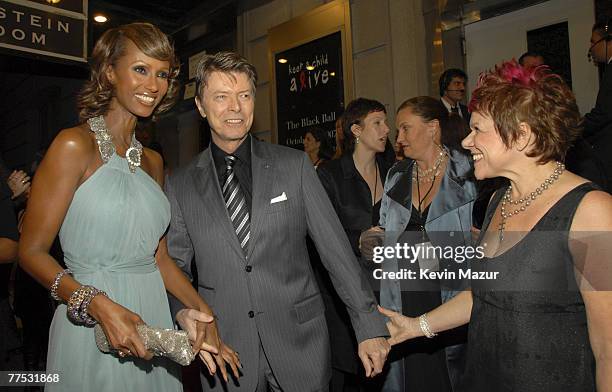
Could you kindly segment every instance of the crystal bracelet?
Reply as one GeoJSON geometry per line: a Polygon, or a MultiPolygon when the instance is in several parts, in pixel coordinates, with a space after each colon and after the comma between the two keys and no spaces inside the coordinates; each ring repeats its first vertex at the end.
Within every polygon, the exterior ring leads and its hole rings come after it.
{"type": "Polygon", "coordinates": [[[428,322],[427,317],[425,312],[424,314],[419,317],[419,325],[421,330],[425,336],[425,337],[430,338],[437,336],[437,334],[433,332],[432,331],[428,322]]]}
{"type": "Polygon", "coordinates": [[[83,321],[84,325],[88,327],[92,327],[97,324],[97,321],[89,315],[88,310],[90,304],[94,297],[98,295],[102,295],[107,296],[105,292],[94,287],[89,295],[84,299],[80,306],[80,316],[83,321]]]}
{"type": "Polygon", "coordinates": [[[59,284],[62,277],[67,274],[72,274],[72,271],[69,269],[65,269],[59,272],[58,272],[50,288],[50,294],[52,298],[59,302],[63,301],[62,300],[57,293],[58,287],[59,289],[59,284]]]}
{"type": "Polygon", "coordinates": [[[81,286],[73,292],[70,297],[68,301],[67,308],[67,312],[68,318],[76,324],[81,324],[83,321],[80,314],[80,307],[86,296],[93,288],[92,286],[81,286]]]}
{"type": "Polygon", "coordinates": [[[96,321],[87,313],[87,309],[93,297],[99,294],[106,295],[104,292],[99,290],[92,286],[86,285],[80,287],[73,292],[68,302],[67,313],[68,318],[76,324],[83,324],[87,326],[92,326],[96,324],[96,321]]]}

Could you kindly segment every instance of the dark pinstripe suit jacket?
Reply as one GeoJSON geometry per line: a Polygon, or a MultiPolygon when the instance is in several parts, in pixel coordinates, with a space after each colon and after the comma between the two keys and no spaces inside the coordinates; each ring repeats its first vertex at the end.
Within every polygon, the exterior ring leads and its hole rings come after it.
{"type": "MultiPolygon", "coordinates": [[[[330,354],[323,304],[308,257],[305,235],[310,234],[332,279],[337,292],[347,305],[358,340],[388,335],[383,317],[377,312],[375,299],[368,285],[364,285],[360,269],[338,218],[307,156],[296,150],[251,139],[253,190],[250,246],[246,258],[242,252],[224,204],[210,149],[205,150],[190,164],[169,179],[166,189],[172,208],[171,226],[167,235],[169,252],[187,273],[193,255],[197,263],[199,292],[215,311],[223,340],[239,352],[244,369],[238,386],[230,381],[229,391],[254,391],[256,387],[260,340],[275,375],[285,392],[326,390],[330,375],[330,354]],[[271,203],[272,199],[285,193],[286,201],[271,203]]],[[[218,377],[212,388],[219,390],[218,377]]],[[[203,380],[205,391],[208,383],[203,380]]]]}

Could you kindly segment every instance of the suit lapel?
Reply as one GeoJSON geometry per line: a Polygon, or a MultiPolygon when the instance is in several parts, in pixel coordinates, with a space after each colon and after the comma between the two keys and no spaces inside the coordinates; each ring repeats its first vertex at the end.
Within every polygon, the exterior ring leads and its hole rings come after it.
{"type": "Polygon", "coordinates": [[[223,237],[226,238],[231,247],[242,257],[243,253],[239,243],[233,226],[226,208],[212,157],[212,153],[210,147],[201,154],[200,159],[195,169],[192,173],[197,192],[200,196],[205,207],[204,210],[212,219],[215,227],[221,230],[223,237]]]}
{"type": "Polygon", "coordinates": [[[261,232],[265,213],[272,197],[274,174],[277,170],[274,157],[267,153],[264,143],[257,141],[253,136],[251,139],[251,163],[253,183],[253,195],[251,211],[251,230],[249,243],[248,256],[250,257],[257,243],[258,237],[261,232]]]}

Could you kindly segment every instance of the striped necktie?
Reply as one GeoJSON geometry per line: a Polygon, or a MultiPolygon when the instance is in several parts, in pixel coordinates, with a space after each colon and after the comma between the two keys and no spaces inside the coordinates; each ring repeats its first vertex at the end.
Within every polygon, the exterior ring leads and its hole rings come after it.
{"type": "Polygon", "coordinates": [[[233,167],[237,158],[232,155],[225,156],[226,168],[226,178],[223,187],[223,194],[226,206],[240,244],[245,254],[247,253],[250,234],[250,216],[244,195],[237,177],[235,175],[233,167]]]}

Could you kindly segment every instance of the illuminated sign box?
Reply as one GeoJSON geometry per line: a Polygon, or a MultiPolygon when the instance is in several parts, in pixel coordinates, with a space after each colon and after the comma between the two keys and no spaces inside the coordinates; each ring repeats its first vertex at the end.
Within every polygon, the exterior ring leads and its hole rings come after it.
{"type": "Polygon", "coordinates": [[[74,0],[65,2],[67,7],[54,6],[43,5],[41,0],[37,2],[22,0],[0,0],[0,47],[30,53],[50,56],[75,61],[86,62],[87,54],[87,25],[86,0],[78,1],[74,0]]]}

